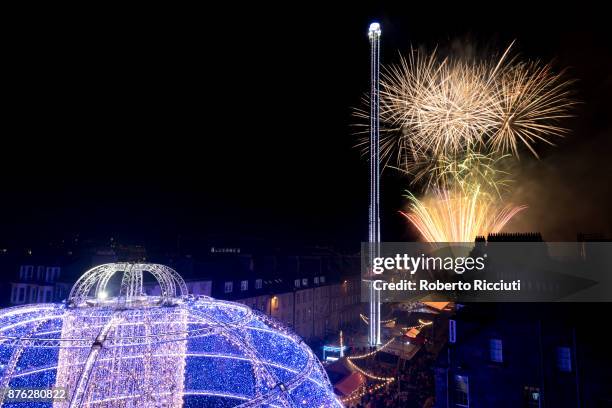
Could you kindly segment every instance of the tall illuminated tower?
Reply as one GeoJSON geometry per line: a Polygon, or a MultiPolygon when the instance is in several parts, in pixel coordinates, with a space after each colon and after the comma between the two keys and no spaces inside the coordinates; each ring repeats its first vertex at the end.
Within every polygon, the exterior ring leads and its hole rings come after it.
{"type": "MultiPolygon", "coordinates": [[[[368,34],[371,47],[370,112],[370,185],[369,220],[369,252],[370,262],[379,255],[380,235],[380,218],[379,213],[380,169],[379,122],[379,79],[380,57],[380,42],[381,30],[379,22],[370,24],[368,34]]],[[[368,340],[371,347],[381,344],[380,309],[380,292],[374,290],[372,278],[369,284],[369,329],[368,340]]]]}

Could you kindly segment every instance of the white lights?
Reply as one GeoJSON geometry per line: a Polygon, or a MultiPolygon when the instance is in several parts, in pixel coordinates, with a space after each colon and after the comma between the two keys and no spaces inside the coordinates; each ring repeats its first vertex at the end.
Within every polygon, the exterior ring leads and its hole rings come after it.
{"type": "Polygon", "coordinates": [[[138,264],[107,264],[90,270],[75,284],[69,304],[39,304],[0,310],[0,355],[8,356],[8,362],[0,367],[0,376],[4,382],[31,388],[66,387],[70,400],[54,402],[54,408],[82,407],[153,406],[180,407],[185,406],[298,406],[340,408],[326,374],[319,361],[301,339],[276,321],[241,304],[216,300],[208,297],[188,295],[182,290],[184,283],[176,272],[162,265],[138,264]],[[161,288],[162,296],[147,296],[142,289],[142,272],[151,272],[161,288]],[[116,273],[121,275],[121,287],[116,296],[107,289],[108,280],[116,273]]]}
{"type": "Polygon", "coordinates": [[[379,23],[378,22],[374,22],[370,24],[368,32],[369,37],[371,38],[375,36],[380,36],[381,32],[381,28],[379,23]]]}
{"type": "MultiPolygon", "coordinates": [[[[370,60],[370,110],[369,143],[370,185],[369,220],[369,234],[368,238],[369,246],[369,262],[379,257],[380,247],[380,204],[379,200],[380,192],[380,137],[379,133],[380,111],[380,92],[379,88],[380,60],[380,24],[375,22],[370,25],[368,33],[371,47],[370,60]]],[[[370,346],[375,347],[381,344],[381,327],[380,320],[381,306],[380,291],[375,290],[372,280],[369,284],[369,314],[370,324],[368,328],[368,341],[370,346]]]]}

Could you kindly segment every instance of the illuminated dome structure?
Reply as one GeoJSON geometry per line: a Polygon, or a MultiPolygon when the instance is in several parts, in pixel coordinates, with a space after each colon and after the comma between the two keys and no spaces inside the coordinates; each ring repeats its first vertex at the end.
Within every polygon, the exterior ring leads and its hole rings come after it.
{"type": "MultiPolygon", "coordinates": [[[[209,297],[188,295],[184,280],[172,269],[159,264],[117,263],[98,266],[86,272],[75,284],[66,303],[58,304],[34,304],[0,310],[0,388],[40,388],[63,387],[67,392],[68,399],[32,405],[51,407],[295,407],[341,407],[333,392],[324,369],[307,345],[297,336],[272,319],[241,304],[216,300],[209,297]],[[146,294],[143,276],[153,275],[157,295],[146,294]]],[[[0,401],[2,407],[23,407],[23,403],[11,401],[5,394],[0,401]]]]}

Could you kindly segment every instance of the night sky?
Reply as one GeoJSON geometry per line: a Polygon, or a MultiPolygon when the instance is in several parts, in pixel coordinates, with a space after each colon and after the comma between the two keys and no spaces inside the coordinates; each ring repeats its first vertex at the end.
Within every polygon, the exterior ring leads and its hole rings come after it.
{"type": "MultiPolygon", "coordinates": [[[[610,193],[612,118],[612,44],[605,34],[608,12],[582,3],[557,15],[561,2],[554,13],[510,5],[511,10],[446,9],[432,2],[431,6],[360,9],[352,7],[334,10],[323,7],[279,9],[229,7],[223,10],[101,10],[84,12],[76,18],[62,13],[51,21],[42,13],[21,15],[6,39],[5,57],[5,124],[3,134],[0,239],[4,245],[34,245],[72,233],[104,239],[111,236],[127,241],[172,245],[178,235],[195,243],[211,234],[357,249],[367,232],[367,164],[355,147],[351,112],[369,86],[369,46],[366,33],[369,22],[379,20],[383,30],[383,62],[397,62],[398,52],[417,46],[452,48],[452,44],[468,42],[499,51],[516,38],[516,50],[522,57],[551,60],[576,80],[576,96],[582,103],[569,123],[570,133],[555,149],[539,145],[542,164],[524,158],[524,186],[542,176],[542,182],[519,194],[532,200],[533,216],[517,221],[516,229],[543,231],[545,239],[573,240],[577,232],[611,232],[610,193]]],[[[383,180],[383,239],[414,239],[399,211],[406,182],[387,171],[383,180]]]]}

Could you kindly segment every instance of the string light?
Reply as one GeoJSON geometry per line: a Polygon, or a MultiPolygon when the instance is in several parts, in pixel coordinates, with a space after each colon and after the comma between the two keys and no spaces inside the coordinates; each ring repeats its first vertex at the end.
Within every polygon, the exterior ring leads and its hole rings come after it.
{"type": "MultiPolygon", "coordinates": [[[[361,355],[351,356],[347,357],[347,362],[350,367],[371,380],[381,381],[381,383],[369,388],[364,386],[361,391],[357,390],[340,400],[346,404],[360,399],[368,393],[372,393],[396,380],[394,377],[384,377],[375,375],[366,371],[355,364],[352,360],[358,360],[370,357],[383,350],[396,340],[394,337],[379,348],[370,352],[361,355]]],[[[424,327],[432,325],[434,321],[426,321],[422,319],[418,319],[419,325],[410,327],[403,328],[405,331],[414,328],[422,329],[424,327]]],[[[362,319],[367,323],[367,317],[360,315],[362,319]]]]}
{"type": "Polygon", "coordinates": [[[396,339],[394,338],[393,338],[384,344],[380,347],[372,351],[365,354],[347,357],[348,360],[354,360],[363,359],[372,356],[378,352],[381,351],[391,344],[396,339]]]}
{"type": "Polygon", "coordinates": [[[381,377],[367,372],[359,367],[354,363],[350,360],[347,360],[348,364],[353,368],[365,376],[373,380],[384,381],[390,381],[394,379],[394,377],[381,377]]]}
{"type": "MultiPolygon", "coordinates": [[[[381,324],[382,325],[394,322],[398,319],[395,318],[391,318],[393,319],[384,320],[380,322],[381,324]]],[[[365,324],[369,324],[369,320],[368,317],[362,314],[360,314],[360,318],[364,321],[365,324]]]]}
{"type": "Polygon", "coordinates": [[[362,390],[357,390],[350,394],[346,397],[341,399],[342,402],[346,404],[360,399],[367,394],[371,394],[380,389],[392,383],[396,379],[392,379],[383,383],[377,384],[370,388],[366,388],[365,385],[362,390]]]}

